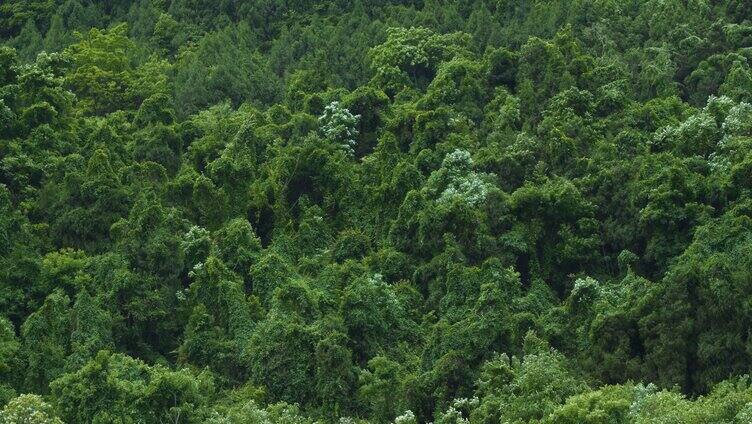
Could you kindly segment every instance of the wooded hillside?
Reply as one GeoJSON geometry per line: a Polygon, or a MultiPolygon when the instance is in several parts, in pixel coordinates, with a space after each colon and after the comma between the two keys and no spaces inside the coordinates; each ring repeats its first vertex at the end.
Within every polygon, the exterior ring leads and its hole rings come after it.
{"type": "Polygon", "coordinates": [[[0,5],[0,423],[438,423],[729,423],[752,423],[752,236],[752,2],[745,0],[217,0],[1,0],[0,5]]]}

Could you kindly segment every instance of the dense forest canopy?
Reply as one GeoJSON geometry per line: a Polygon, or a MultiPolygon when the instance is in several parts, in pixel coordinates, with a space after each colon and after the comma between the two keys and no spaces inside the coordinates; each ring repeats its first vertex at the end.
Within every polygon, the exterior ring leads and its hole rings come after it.
{"type": "Polygon", "coordinates": [[[752,423],[752,214],[752,2],[745,0],[134,0],[1,0],[0,5],[0,423],[484,423],[752,423]]]}

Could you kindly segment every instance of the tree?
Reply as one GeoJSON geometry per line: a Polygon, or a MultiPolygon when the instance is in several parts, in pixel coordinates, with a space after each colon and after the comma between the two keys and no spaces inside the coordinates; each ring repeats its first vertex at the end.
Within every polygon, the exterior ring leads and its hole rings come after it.
{"type": "Polygon", "coordinates": [[[749,102],[752,98],[748,94],[750,89],[752,86],[752,72],[746,62],[736,61],[731,68],[724,82],[720,87],[719,92],[722,95],[726,95],[738,101],[745,101],[749,102]]]}
{"type": "Polygon", "coordinates": [[[635,394],[639,389],[629,385],[623,386],[606,386],[596,391],[580,394],[569,398],[566,403],[555,410],[546,418],[545,422],[566,424],[573,423],[615,423],[628,422],[631,415],[630,411],[635,394]]]}
{"type": "Polygon", "coordinates": [[[402,391],[401,384],[401,370],[399,364],[383,356],[378,356],[368,360],[368,369],[362,371],[359,377],[359,383],[358,396],[369,406],[372,415],[380,422],[388,422],[396,417],[400,410],[401,404],[400,400],[402,391]]]}
{"type": "Polygon", "coordinates": [[[179,64],[175,80],[175,98],[181,107],[178,111],[179,116],[184,117],[194,113],[201,109],[229,99],[233,105],[237,106],[244,102],[260,105],[265,105],[273,102],[279,93],[277,77],[270,70],[253,47],[254,41],[249,27],[242,25],[236,28],[230,26],[217,32],[210,33],[203,37],[194,48],[186,51],[179,57],[179,64]]]}
{"type": "Polygon", "coordinates": [[[27,394],[16,397],[8,402],[0,413],[0,422],[7,424],[63,424],[63,421],[56,417],[53,407],[44,401],[41,396],[30,394],[27,394]]]}
{"type": "Polygon", "coordinates": [[[92,358],[101,350],[110,349],[114,347],[112,335],[112,319],[101,303],[101,299],[93,298],[86,288],[78,293],[71,312],[71,354],[67,359],[67,369],[77,369],[85,364],[88,360],[92,358]]]}
{"type": "Polygon", "coordinates": [[[324,322],[321,329],[322,334],[315,347],[315,362],[316,390],[319,400],[319,404],[323,406],[327,414],[333,418],[345,415],[354,403],[351,398],[356,382],[355,367],[352,366],[352,352],[347,346],[347,337],[344,332],[343,323],[339,322],[330,323],[324,322]]]}
{"type": "Polygon", "coordinates": [[[241,357],[247,348],[254,326],[251,304],[245,295],[243,281],[215,256],[209,256],[204,263],[197,263],[189,275],[192,281],[185,294],[185,299],[192,308],[184,333],[184,339],[179,352],[184,361],[201,366],[211,365],[213,369],[224,372],[224,376],[236,380],[241,380],[241,357]]]}
{"type": "Polygon", "coordinates": [[[258,324],[245,348],[245,358],[251,377],[256,384],[263,384],[271,402],[299,402],[305,404],[311,403],[316,399],[315,372],[314,360],[315,356],[315,340],[309,329],[295,317],[286,318],[281,314],[274,314],[258,324]]]}
{"type": "Polygon", "coordinates": [[[153,192],[144,192],[139,198],[131,209],[127,217],[119,220],[112,225],[111,232],[116,243],[124,254],[137,269],[169,280],[177,277],[183,270],[183,256],[180,248],[179,239],[188,229],[187,221],[182,218],[178,210],[162,206],[160,201],[153,192]]]}
{"type": "Polygon", "coordinates": [[[427,255],[441,250],[454,241],[464,248],[463,252],[474,257],[483,255],[480,251],[493,248],[487,234],[487,223],[485,219],[484,209],[495,197],[495,189],[489,176],[474,171],[472,158],[467,150],[457,149],[444,157],[440,168],[432,173],[421,189],[410,191],[405,197],[390,230],[390,238],[396,247],[412,254],[427,255]]]}
{"type": "Polygon", "coordinates": [[[444,35],[435,33],[427,28],[389,28],[387,32],[387,41],[373,48],[370,53],[375,74],[372,84],[383,89],[389,96],[394,96],[405,88],[425,88],[434,77],[440,64],[452,58],[469,54],[468,47],[471,37],[467,34],[457,33],[444,35]]]}
{"type": "Polygon", "coordinates": [[[42,49],[43,45],[43,41],[42,36],[33,19],[29,19],[23,27],[20,33],[14,40],[14,45],[19,51],[19,55],[24,59],[28,61],[32,60],[42,49]]]}
{"type": "Polygon", "coordinates": [[[259,258],[261,253],[261,243],[250,223],[246,220],[242,219],[235,219],[228,222],[219,230],[215,234],[215,241],[218,255],[228,267],[232,271],[246,280],[250,280],[249,272],[259,258]]]}
{"type": "Polygon", "coordinates": [[[75,372],[63,375],[51,384],[52,393],[57,400],[57,406],[62,419],[68,422],[75,422],[83,420],[95,422],[110,422],[114,420],[149,423],[170,422],[188,422],[197,418],[201,408],[206,406],[214,388],[211,376],[206,373],[194,374],[187,370],[172,371],[161,365],[151,366],[122,354],[113,354],[107,351],[100,351],[95,357],[75,372]]]}
{"type": "Polygon", "coordinates": [[[357,360],[362,363],[375,356],[383,348],[406,336],[409,326],[405,311],[390,286],[388,286],[380,274],[361,278],[353,282],[344,292],[340,307],[350,338],[351,346],[357,360]]]}
{"type": "Polygon", "coordinates": [[[526,352],[523,358],[510,358],[503,354],[483,366],[478,382],[480,403],[472,413],[472,418],[481,420],[498,419],[513,421],[541,420],[551,413],[569,397],[585,391],[587,386],[568,370],[563,357],[533,334],[528,334],[525,341],[526,352]]]}
{"type": "Polygon", "coordinates": [[[73,40],[66,30],[64,21],[61,15],[55,14],[52,18],[49,30],[45,35],[43,45],[45,51],[52,52],[57,52],[62,50],[68,46],[73,40]]]}
{"type": "Polygon", "coordinates": [[[20,363],[18,355],[20,344],[15,333],[12,323],[5,318],[0,318],[0,402],[7,403],[15,394],[13,387],[17,385],[19,376],[13,376],[13,371],[20,368],[20,363]]]}
{"type": "Polygon", "coordinates": [[[98,115],[108,113],[123,107],[130,108],[135,106],[132,98],[126,97],[133,80],[133,67],[128,54],[133,51],[135,44],[127,37],[128,27],[124,23],[104,31],[93,29],[87,33],[78,35],[78,41],[66,49],[66,53],[72,60],[74,67],[66,77],[66,82],[80,99],[80,106],[85,112],[98,115]]]}
{"type": "Polygon", "coordinates": [[[334,101],[324,109],[324,113],[318,118],[321,125],[321,131],[324,137],[337,145],[350,155],[354,154],[357,143],[355,139],[358,135],[357,125],[360,115],[352,115],[347,109],[340,106],[339,102],[334,101]]]}
{"type": "Polygon", "coordinates": [[[48,389],[48,384],[64,372],[65,362],[70,350],[70,298],[59,290],[49,295],[42,306],[28,317],[21,327],[21,336],[23,341],[22,350],[23,359],[25,363],[24,384],[29,390],[40,393],[46,393],[48,389]]]}

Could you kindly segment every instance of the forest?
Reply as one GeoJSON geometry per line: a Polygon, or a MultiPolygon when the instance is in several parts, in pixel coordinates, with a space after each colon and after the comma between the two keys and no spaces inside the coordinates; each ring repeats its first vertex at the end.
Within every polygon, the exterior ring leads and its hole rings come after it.
{"type": "Polygon", "coordinates": [[[743,0],[0,0],[0,424],[315,424],[622,424],[752,424],[752,84],[752,1],[743,0]]]}

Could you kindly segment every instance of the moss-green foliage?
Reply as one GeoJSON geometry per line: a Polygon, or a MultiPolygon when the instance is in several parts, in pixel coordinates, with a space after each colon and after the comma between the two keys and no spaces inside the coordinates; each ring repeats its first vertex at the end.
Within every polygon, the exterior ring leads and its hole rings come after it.
{"type": "Polygon", "coordinates": [[[343,0],[167,1],[1,0],[0,5],[0,423],[468,423],[752,423],[752,338],[752,6],[745,0],[351,1],[343,0]]]}

